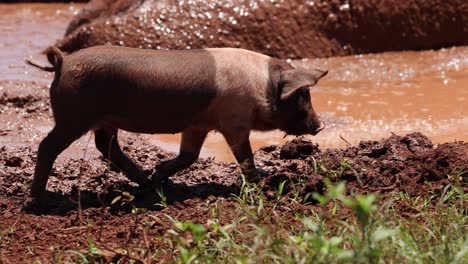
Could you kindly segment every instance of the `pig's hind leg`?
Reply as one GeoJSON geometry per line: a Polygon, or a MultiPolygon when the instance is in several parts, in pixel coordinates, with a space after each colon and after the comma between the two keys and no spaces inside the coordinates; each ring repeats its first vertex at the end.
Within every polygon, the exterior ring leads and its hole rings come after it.
{"type": "Polygon", "coordinates": [[[144,172],[123,152],[119,145],[117,137],[117,129],[111,128],[102,128],[94,131],[95,135],[95,140],[96,148],[101,152],[105,159],[109,160],[110,162],[125,173],[129,180],[138,183],[142,187],[148,184],[149,181],[144,172]]]}
{"type": "Polygon", "coordinates": [[[36,199],[40,198],[45,192],[48,179],[54,162],[59,154],[65,150],[71,143],[88,131],[88,127],[75,125],[60,125],[64,122],[57,122],[55,126],[52,130],[41,142],[38,149],[36,165],[34,175],[31,186],[30,193],[33,198],[36,199]]]}
{"type": "Polygon", "coordinates": [[[195,129],[187,129],[182,133],[182,137],[179,154],[176,158],[170,160],[164,161],[157,166],[155,171],[152,176],[152,180],[154,185],[158,185],[165,181],[171,176],[179,171],[184,169],[188,167],[196,161],[199,157],[200,151],[205,139],[208,132],[206,131],[195,129]]]}

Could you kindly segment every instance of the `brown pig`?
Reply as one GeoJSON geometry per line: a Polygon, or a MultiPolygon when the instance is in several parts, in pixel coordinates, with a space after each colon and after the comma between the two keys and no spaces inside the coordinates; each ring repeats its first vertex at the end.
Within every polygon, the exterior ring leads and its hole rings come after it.
{"type": "Polygon", "coordinates": [[[46,71],[56,72],[50,88],[50,99],[56,125],[39,145],[37,161],[30,193],[35,199],[45,192],[47,181],[56,157],[73,142],[89,130],[94,130],[96,147],[102,155],[123,171],[129,179],[141,185],[150,183],[148,177],[122,152],[117,139],[118,129],[140,133],[182,133],[180,152],[176,158],[162,163],[152,176],[154,182],[159,183],[175,173],[191,165],[198,157],[208,131],[216,130],[223,134],[247,179],[257,180],[258,176],[249,140],[250,130],[264,131],[278,129],[293,135],[316,134],[325,127],[312,107],[309,89],[328,71],[296,69],[286,62],[247,50],[230,48],[161,51],[109,46],[99,46],[81,50],[65,56],[54,46],[45,51],[52,66],[42,66],[28,59],[29,64],[46,71]]]}

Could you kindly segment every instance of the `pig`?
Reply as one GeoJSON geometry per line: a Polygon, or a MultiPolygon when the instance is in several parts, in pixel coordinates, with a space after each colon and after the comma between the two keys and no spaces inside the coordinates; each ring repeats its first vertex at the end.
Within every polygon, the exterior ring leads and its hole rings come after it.
{"type": "Polygon", "coordinates": [[[312,107],[309,88],[315,85],[319,79],[326,75],[327,71],[316,69],[296,69],[285,61],[247,50],[232,48],[211,48],[196,50],[149,50],[106,45],[87,48],[65,55],[55,47],[48,48],[45,53],[51,66],[45,66],[28,59],[27,63],[45,71],[56,72],[50,88],[50,100],[55,122],[55,126],[39,145],[36,165],[30,191],[31,198],[38,198],[45,193],[48,178],[54,162],[58,155],[74,141],[90,130],[94,131],[96,147],[106,159],[126,174],[128,179],[142,186],[158,185],[177,172],[189,166],[197,160],[207,133],[214,130],[222,133],[248,181],[258,181],[262,173],[255,167],[254,158],[249,140],[249,134],[251,130],[265,131],[279,129],[291,135],[316,134],[326,127],[312,107]],[[122,150],[117,137],[119,129],[137,133],[183,133],[178,156],[157,166],[150,179],[122,150]]]}

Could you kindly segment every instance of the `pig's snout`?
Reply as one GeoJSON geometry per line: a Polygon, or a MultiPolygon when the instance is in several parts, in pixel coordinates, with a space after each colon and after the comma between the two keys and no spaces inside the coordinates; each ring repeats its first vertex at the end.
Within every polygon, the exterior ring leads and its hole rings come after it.
{"type": "Polygon", "coordinates": [[[322,121],[320,121],[320,125],[312,132],[312,135],[316,135],[326,127],[325,123],[322,121]]]}

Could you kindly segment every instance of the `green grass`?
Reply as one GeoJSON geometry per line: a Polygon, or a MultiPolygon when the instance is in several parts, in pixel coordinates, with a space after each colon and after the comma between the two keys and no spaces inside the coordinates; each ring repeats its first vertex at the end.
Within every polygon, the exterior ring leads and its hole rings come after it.
{"type": "MultiPolygon", "coordinates": [[[[210,217],[206,223],[196,223],[178,220],[166,214],[173,226],[164,237],[154,237],[147,247],[137,250],[132,256],[133,262],[158,262],[162,260],[168,263],[468,263],[468,231],[466,202],[468,197],[461,188],[447,186],[441,194],[424,197],[414,197],[405,193],[396,193],[380,198],[373,194],[351,196],[345,195],[346,189],[343,183],[333,184],[326,179],[327,192],[323,195],[313,194],[315,205],[303,205],[295,199],[294,189],[289,198],[283,195],[284,183],[280,184],[277,193],[277,200],[267,201],[262,190],[258,186],[244,183],[239,195],[234,197],[239,206],[231,223],[221,224],[220,215],[223,208],[216,203],[212,208],[210,217]]],[[[81,252],[73,251],[77,256],[74,261],[81,263],[105,262],[101,251],[90,238],[89,249],[81,252]]],[[[133,213],[151,218],[155,212],[147,212],[143,211],[133,213]]],[[[113,258],[118,264],[127,253],[121,253],[121,258],[113,258]]]]}

